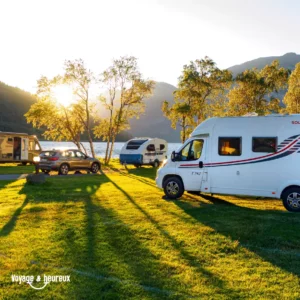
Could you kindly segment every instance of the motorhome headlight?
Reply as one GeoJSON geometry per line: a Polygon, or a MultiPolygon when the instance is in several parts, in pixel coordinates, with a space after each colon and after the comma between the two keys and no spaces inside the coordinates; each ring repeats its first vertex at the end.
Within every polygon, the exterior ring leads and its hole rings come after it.
{"type": "Polygon", "coordinates": [[[161,167],[164,167],[167,163],[168,160],[166,159],[164,159],[162,163],[161,167]]]}
{"type": "Polygon", "coordinates": [[[40,157],[38,156],[37,156],[33,157],[34,164],[35,163],[39,163],[40,161],[40,157]]]}

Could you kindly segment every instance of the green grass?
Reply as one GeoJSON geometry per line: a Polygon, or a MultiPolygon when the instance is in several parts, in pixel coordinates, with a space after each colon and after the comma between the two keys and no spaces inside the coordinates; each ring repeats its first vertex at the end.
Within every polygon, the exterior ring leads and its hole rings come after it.
{"type": "Polygon", "coordinates": [[[5,174],[26,174],[33,173],[35,169],[34,165],[29,165],[23,166],[22,164],[12,163],[8,163],[2,164],[1,162],[0,167],[0,175],[5,174]]]}
{"type": "Polygon", "coordinates": [[[199,299],[300,299],[300,215],[286,212],[279,200],[259,200],[229,196],[196,196],[185,194],[180,201],[162,200],[163,193],[154,185],[155,170],[151,168],[134,169],[129,167],[127,171],[114,162],[111,168],[105,168],[104,175],[81,177],[49,177],[44,185],[27,185],[23,179],[14,182],[0,181],[0,299],[185,299],[192,297],[199,299]],[[11,274],[22,275],[71,275],[71,283],[51,283],[39,292],[24,284],[11,283],[11,274]]]}

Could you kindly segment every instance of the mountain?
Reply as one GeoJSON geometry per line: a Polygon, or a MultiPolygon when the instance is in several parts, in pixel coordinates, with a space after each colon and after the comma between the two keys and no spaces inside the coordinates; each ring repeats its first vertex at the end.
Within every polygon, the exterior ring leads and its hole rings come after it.
{"type": "Polygon", "coordinates": [[[153,94],[150,98],[145,100],[145,113],[141,115],[139,119],[133,119],[130,121],[131,129],[129,130],[130,134],[136,137],[156,137],[165,139],[170,142],[180,142],[180,129],[175,130],[171,128],[171,123],[163,114],[161,110],[162,102],[166,100],[172,105],[174,102],[173,93],[176,89],[176,87],[172,85],[162,82],[157,82],[154,89],[153,94]]]}
{"type": "Polygon", "coordinates": [[[300,62],[300,55],[290,52],[292,53],[287,53],[282,56],[275,56],[258,58],[241,64],[230,67],[228,70],[232,71],[234,77],[240,73],[241,73],[247,69],[258,68],[256,69],[261,69],[275,60],[279,60],[281,66],[287,69],[293,70],[294,69],[296,64],[300,62]]]}
{"type": "Polygon", "coordinates": [[[31,105],[35,102],[35,98],[29,93],[22,90],[18,88],[7,85],[0,81],[0,131],[23,132],[32,134],[36,134],[38,131],[33,128],[30,124],[27,124],[24,114],[28,111],[31,105]]]}

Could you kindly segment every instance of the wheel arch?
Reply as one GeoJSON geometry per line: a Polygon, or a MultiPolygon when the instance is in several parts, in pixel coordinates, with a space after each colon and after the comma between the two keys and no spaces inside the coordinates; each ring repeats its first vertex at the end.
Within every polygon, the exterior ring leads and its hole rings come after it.
{"type": "Polygon", "coordinates": [[[165,181],[170,178],[172,177],[176,177],[177,178],[181,181],[183,188],[184,189],[185,189],[183,180],[182,180],[181,176],[174,174],[169,174],[165,175],[162,182],[162,186],[164,187],[165,181]]]}
{"type": "Polygon", "coordinates": [[[280,198],[282,198],[283,195],[288,189],[293,188],[300,188],[300,184],[294,184],[290,185],[286,187],[282,190],[280,194],[280,198]]]}

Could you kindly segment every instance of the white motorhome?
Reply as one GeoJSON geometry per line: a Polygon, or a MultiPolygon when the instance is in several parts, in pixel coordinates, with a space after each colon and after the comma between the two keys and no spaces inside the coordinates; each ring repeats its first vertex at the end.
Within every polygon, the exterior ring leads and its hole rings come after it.
{"type": "Polygon", "coordinates": [[[166,159],[167,155],[168,145],[166,141],[162,139],[156,138],[135,138],[126,142],[122,148],[120,154],[120,164],[132,164],[139,168],[142,165],[152,165],[153,167],[157,167],[166,159]]]}
{"type": "Polygon", "coordinates": [[[34,135],[29,135],[25,133],[3,132],[0,131],[0,163],[16,162],[20,162],[24,164],[31,163],[33,162],[33,157],[39,155],[42,149],[36,136],[34,135]]]}
{"type": "Polygon", "coordinates": [[[282,199],[285,207],[288,211],[300,212],[300,114],[296,115],[273,115],[258,117],[245,116],[241,117],[210,118],[199,125],[192,133],[190,137],[180,148],[176,154],[174,151],[163,167],[159,169],[156,181],[158,187],[163,188],[167,197],[175,199],[180,197],[185,191],[224,194],[258,196],[282,199]]]}

